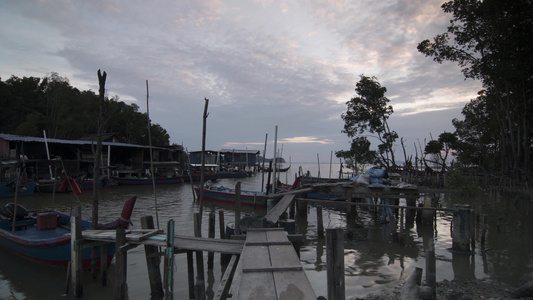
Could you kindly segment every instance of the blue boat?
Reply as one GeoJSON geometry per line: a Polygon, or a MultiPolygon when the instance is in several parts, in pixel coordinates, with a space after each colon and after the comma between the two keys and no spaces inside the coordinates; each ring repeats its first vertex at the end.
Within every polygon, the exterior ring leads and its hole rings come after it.
{"type": "Polygon", "coordinates": [[[20,196],[28,196],[33,194],[36,186],[36,182],[20,182],[18,188],[18,194],[17,192],[16,179],[15,181],[7,182],[0,182],[0,197],[10,197],[14,199],[15,195],[20,196]]]}
{"type": "MultiPolygon", "coordinates": [[[[25,208],[19,205],[13,203],[9,203],[0,210],[0,245],[9,251],[22,256],[32,261],[43,263],[52,266],[59,266],[66,267],[71,259],[70,216],[66,214],[56,211],[46,211],[36,212],[29,214],[25,208]]],[[[132,211],[136,201],[136,195],[127,200],[123,207],[122,214],[117,220],[98,226],[98,229],[105,229],[128,228],[132,211]]],[[[91,249],[87,248],[82,250],[82,266],[86,269],[90,267],[91,257],[91,249]]],[[[107,264],[109,265],[114,255],[115,249],[115,243],[109,243],[107,249],[107,264]]],[[[92,225],[90,221],[81,220],[83,230],[92,229],[92,225]]]]}

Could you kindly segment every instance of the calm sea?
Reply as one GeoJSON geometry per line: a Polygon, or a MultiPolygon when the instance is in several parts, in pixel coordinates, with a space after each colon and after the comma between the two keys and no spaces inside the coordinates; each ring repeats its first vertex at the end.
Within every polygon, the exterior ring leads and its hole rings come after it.
{"type": "MultiPolygon", "coordinates": [[[[377,222],[370,211],[361,210],[355,221],[356,226],[353,238],[345,240],[345,273],[347,298],[363,297],[369,293],[397,285],[407,279],[416,267],[425,268],[425,251],[430,238],[434,236],[437,264],[437,280],[494,278],[513,283],[528,270],[528,264],[533,263],[530,254],[533,244],[530,234],[533,229],[530,200],[512,195],[493,197],[486,196],[466,199],[459,196],[439,195],[442,206],[451,206],[455,203],[470,203],[479,216],[488,215],[488,228],[485,246],[476,248],[473,255],[456,254],[449,251],[452,244],[450,233],[451,214],[438,213],[436,228],[409,228],[405,239],[400,243],[395,239],[396,225],[377,222]]],[[[101,191],[100,212],[100,222],[112,220],[119,216],[124,201],[135,194],[138,198],[132,217],[134,228],[140,228],[139,220],[142,216],[151,215],[158,219],[160,228],[166,228],[167,220],[174,219],[176,234],[193,236],[192,222],[194,213],[198,211],[198,203],[194,203],[190,183],[168,186],[156,186],[155,198],[152,187],[114,187],[101,191]],[[156,200],[158,209],[156,214],[156,200]]],[[[66,270],[47,267],[27,261],[0,248],[0,299],[60,299],[65,292],[66,270]]],[[[324,240],[317,237],[316,224],[316,209],[309,206],[307,223],[297,222],[297,233],[305,235],[305,244],[301,251],[301,262],[317,296],[327,296],[326,255],[324,240]]],[[[91,192],[84,192],[77,198],[73,195],[58,194],[53,198],[51,194],[39,194],[29,197],[19,198],[19,202],[29,210],[54,209],[68,212],[72,206],[81,205],[84,218],[91,219],[91,192]]],[[[129,251],[127,277],[129,299],[151,299],[143,246],[129,251]]],[[[280,180],[284,183],[292,183],[299,169],[317,177],[319,169],[321,177],[338,177],[339,164],[320,164],[292,164],[289,172],[281,173],[280,180]]],[[[114,263],[110,266],[108,287],[101,287],[98,280],[91,279],[88,272],[83,273],[84,299],[112,299],[114,291],[114,263]]],[[[187,299],[188,293],[186,254],[177,254],[174,267],[175,274],[174,289],[175,299],[187,299]]],[[[243,190],[260,190],[267,178],[258,174],[249,178],[239,179],[220,179],[215,184],[233,187],[240,180],[243,190]]],[[[324,208],[323,212],[324,228],[346,227],[346,212],[324,208]]],[[[206,269],[207,293],[211,298],[222,276],[219,255],[215,255],[215,262],[213,270],[206,269]]],[[[234,220],[233,207],[216,205],[214,209],[224,211],[226,222],[234,220]]],[[[203,221],[206,225],[210,209],[207,204],[204,209],[203,221]]],[[[0,199],[1,206],[13,199],[0,199]]],[[[203,236],[207,236],[206,226],[202,226],[203,236]]],[[[219,231],[217,219],[216,238],[219,231]]],[[[257,210],[258,215],[266,212],[257,210]]],[[[249,208],[245,213],[253,213],[249,208]]]]}

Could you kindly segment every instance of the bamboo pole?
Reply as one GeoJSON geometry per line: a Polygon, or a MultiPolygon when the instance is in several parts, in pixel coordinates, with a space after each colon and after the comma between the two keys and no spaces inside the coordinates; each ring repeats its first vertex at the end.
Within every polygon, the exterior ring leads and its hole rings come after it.
{"type": "MultiPolygon", "coordinates": [[[[208,116],[208,112],[207,111],[208,109],[209,99],[205,98],[204,97],[205,103],[203,115],[203,122],[202,141],[201,162],[201,167],[200,188],[200,192],[199,199],[200,205],[199,212],[200,210],[200,215],[202,215],[203,209],[204,187],[205,157],[205,151],[206,129],[206,120],[208,116]]],[[[201,222],[200,224],[200,229],[201,227],[201,222]]]]}
{"type": "Polygon", "coordinates": [[[267,146],[268,132],[265,137],[265,141],[263,153],[262,170],[262,177],[261,192],[265,191],[264,190],[264,183],[265,163],[266,148],[267,146]]]}
{"type": "Polygon", "coordinates": [[[147,95],[146,93],[147,113],[147,126],[149,142],[150,164],[150,171],[152,180],[152,184],[154,201],[155,209],[156,221],[157,229],[159,229],[159,226],[158,209],[156,192],[155,179],[154,173],[153,158],[153,153],[151,137],[151,121],[149,115],[149,91],[148,80],[146,80],[146,87],[147,95]]]}
{"type": "Polygon", "coordinates": [[[273,167],[273,178],[272,191],[273,195],[276,191],[277,183],[276,171],[277,161],[277,141],[278,127],[276,124],[275,129],[274,150],[273,167]]]}

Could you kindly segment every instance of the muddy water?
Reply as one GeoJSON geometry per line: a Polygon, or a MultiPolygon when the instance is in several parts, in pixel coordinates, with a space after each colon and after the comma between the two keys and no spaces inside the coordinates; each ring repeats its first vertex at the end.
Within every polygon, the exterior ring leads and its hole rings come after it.
{"type": "MultiPolygon", "coordinates": [[[[531,252],[533,245],[530,199],[510,195],[473,198],[465,198],[458,195],[439,195],[441,206],[451,207],[455,204],[469,203],[475,212],[471,215],[481,223],[486,214],[488,227],[484,246],[480,245],[480,230],[478,230],[476,247],[473,255],[458,254],[450,251],[452,244],[450,228],[452,217],[450,213],[438,212],[435,226],[418,226],[414,223],[406,225],[403,239],[398,239],[399,221],[381,223],[372,210],[359,209],[355,220],[349,220],[354,233],[345,240],[345,273],[347,298],[363,297],[369,293],[397,285],[408,278],[416,267],[425,268],[425,253],[430,240],[434,239],[437,271],[437,281],[490,278],[494,278],[513,284],[523,274],[531,269],[531,252]]],[[[0,248],[0,299],[59,299],[65,292],[65,270],[50,268],[26,261],[0,248]]],[[[158,186],[156,192],[159,226],[164,229],[169,218],[176,222],[176,234],[193,235],[192,224],[193,215],[198,209],[198,204],[193,202],[190,184],[181,184],[170,186],[158,186]]],[[[305,234],[305,244],[301,250],[301,262],[317,295],[327,296],[325,240],[317,238],[315,207],[309,207],[307,220],[301,219],[297,221],[297,233],[305,234]]],[[[156,216],[152,186],[144,187],[115,187],[101,191],[100,218],[102,222],[114,219],[119,215],[124,201],[132,195],[137,195],[138,199],[133,214],[133,228],[140,228],[139,218],[146,215],[156,216]]],[[[19,199],[20,203],[30,210],[54,208],[65,211],[80,203],[85,218],[91,218],[91,193],[86,192],[76,198],[72,195],[57,194],[53,199],[50,194],[38,195],[19,199]]],[[[151,299],[143,247],[138,247],[128,252],[128,271],[127,276],[129,299],[151,299]]],[[[103,288],[86,273],[83,282],[85,299],[112,299],[114,290],[114,264],[110,266],[108,287],[103,288]]],[[[177,254],[174,269],[175,273],[174,289],[175,299],[188,299],[186,260],[185,254],[177,254]]],[[[342,210],[323,208],[324,228],[346,227],[348,214],[342,210]]],[[[217,287],[222,274],[219,256],[215,255],[214,270],[205,270],[209,297],[217,287]]],[[[258,175],[250,178],[241,179],[242,189],[261,189],[262,176],[258,175]]],[[[226,222],[234,220],[233,208],[226,206],[216,206],[216,210],[224,210],[226,222]]],[[[234,187],[237,179],[221,179],[216,183],[234,187]]],[[[282,174],[281,181],[290,183],[295,175],[293,171],[287,175],[282,174]]],[[[311,164],[302,167],[316,175],[318,167],[311,164]]],[[[329,172],[329,163],[321,166],[322,177],[329,172]]],[[[207,220],[210,208],[205,208],[203,219],[207,220]]],[[[0,198],[0,206],[11,200],[0,198]]],[[[204,225],[203,236],[208,236],[204,225]]],[[[333,166],[333,175],[339,167],[333,166]]]]}

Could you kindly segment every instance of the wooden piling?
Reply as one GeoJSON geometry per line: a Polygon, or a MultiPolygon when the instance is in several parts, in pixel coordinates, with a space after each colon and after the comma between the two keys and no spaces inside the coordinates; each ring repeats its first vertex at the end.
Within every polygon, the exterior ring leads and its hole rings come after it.
{"type": "Polygon", "coordinates": [[[322,206],[318,205],[316,208],[317,214],[317,230],[318,236],[319,238],[323,238],[324,236],[323,217],[322,212],[322,206]]]}
{"type": "Polygon", "coordinates": [[[219,210],[219,233],[220,239],[226,239],[225,232],[225,227],[224,212],[223,210],[219,210]]]}
{"type": "Polygon", "coordinates": [[[459,209],[453,213],[452,230],[452,249],[457,251],[466,252],[470,252],[471,250],[470,245],[471,247],[471,236],[470,205],[463,205],[455,204],[454,208],[459,209]]]}
{"type": "MultiPolygon", "coordinates": [[[[151,296],[155,297],[159,297],[164,295],[164,293],[161,276],[160,269],[160,260],[158,247],[154,246],[146,245],[144,246],[147,265],[149,279],[151,292],[151,296]]],[[[145,216],[141,218],[141,227],[144,229],[154,229],[155,225],[152,216],[145,216]]]]}
{"type": "Polygon", "coordinates": [[[485,244],[486,233],[487,227],[487,215],[483,215],[483,221],[481,233],[480,243],[483,248],[485,244]]]}
{"type": "Polygon", "coordinates": [[[166,252],[165,254],[167,258],[168,265],[166,266],[166,270],[168,273],[167,278],[168,282],[166,286],[167,286],[165,293],[165,300],[173,300],[173,288],[174,278],[173,274],[174,258],[174,228],[175,224],[173,219],[170,219],[167,224],[167,239],[166,252]]]}
{"type": "MultiPolygon", "coordinates": [[[[195,289],[195,299],[200,300],[205,300],[205,283],[204,266],[203,251],[196,251],[196,264],[197,274],[195,286],[194,291],[195,289]]],[[[196,237],[201,237],[200,225],[201,223],[201,213],[194,213],[194,232],[196,237]]]]}
{"type": "MultiPolygon", "coordinates": [[[[211,209],[209,216],[208,227],[208,238],[215,238],[215,219],[214,204],[213,206],[212,204],[211,209]]],[[[214,252],[208,252],[208,260],[207,265],[209,270],[212,270],[214,265],[214,252]]]]}
{"type": "Polygon", "coordinates": [[[240,236],[241,232],[240,225],[239,226],[240,218],[240,212],[241,200],[240,196],[241,190],[241,183],[240,181],[236,183],[235,188],[235,234],[240,236]]]}
{"type": "Polygon", "coordinates": [[[78,207],[78,214],[71,217],[70,222],[71,220],[71,265],[72,295],[72,299],[82,297],[83,293],[82,280],[82,253],[80,244],[82,227],[81,222],[81,216],[80,207],[78,207]]]}
{"type": "Polygon", "coordinates": [[[430,287],[431,289],[432,299],[436,299],[436,263],[434,243],[434,239],[432,237],[429,241],[429,243],[428,248],[426,252],[426,285],[430,287]]]}
{"type": "Polygon", "coordinates": [[[107,259],[108,261],[107,254],[107,245],[106,243],[102,243],[100,249],[101,254],[100,255],[100,268],[101,282],[102,286],[107,286],[107,266],[108,268],[107,259]]]}
{"type": "Polygon", "coordinates": [[[125,229],[121,228],[116,230],[116,250],[115,254],[116,262],[116,281],[115,300],[122,300],[126,299],[127,291],[127,252],[120,249],[126,244],[126,236],[125,229]]]}
{"type": "Polygon", "coordinates": [[[189,299],[193,299],[195,298],[195,294],[194,271],[194,252],[192,251],[187,251],[187,256],[188,276],[188,283],[189,295],[189,299]]]}
{"type": "Polygon", "coordinates": [[[345,289],[344,266],[344,241],[343,230],[340,228],[326,229],[326,255],[327,271],[328,299],[345,299],[345,289]]]}

